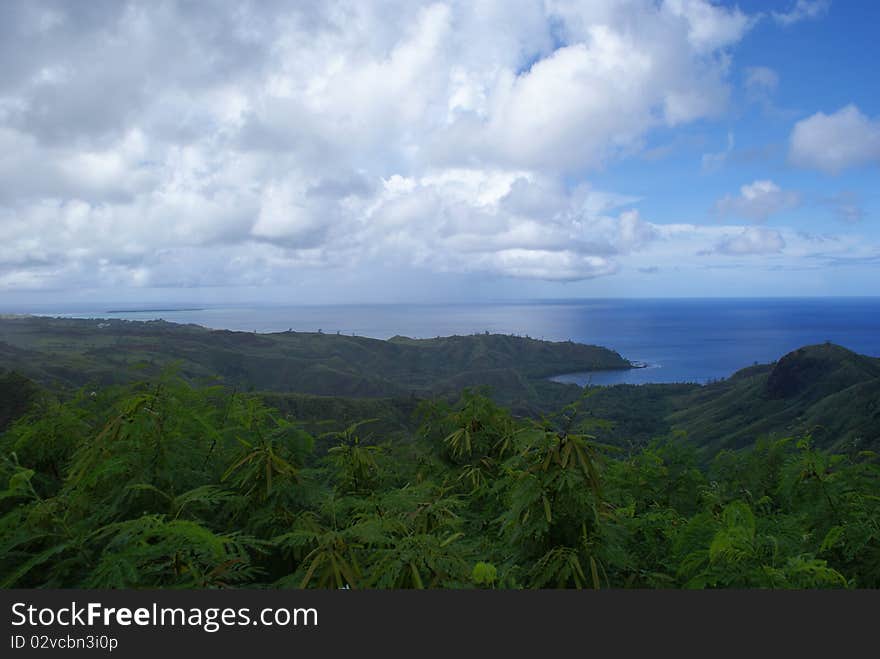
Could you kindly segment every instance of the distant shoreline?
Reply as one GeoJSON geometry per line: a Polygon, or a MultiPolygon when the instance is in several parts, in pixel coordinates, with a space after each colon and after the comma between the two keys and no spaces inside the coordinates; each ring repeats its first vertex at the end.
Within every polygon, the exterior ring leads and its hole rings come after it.
{"type": "Polygon", "coordinates": [[[122,309],[108,310],[104,312],[109,314],[130,313],[163,313],[184,312],[205,311],[205,308],[186,307],[188,308],[155,308],[133,309],[122,309]]]}
{"type": "MultiPolygon", "coordinates": [[[[630,368],[623,371],[595,372],[590,380],[595,384],[705,382],[726,378],[750,363],[769,363],[797,347],[831,341],[861,354],[880,357],[880,297],[868,299],[840,298],[770,300],[763,299],[739,300],[605,300],[600,302],[537,304],[532,306],[462,305],[309,306],[295,305],[273,307],[221,308],[200,300],[109,300],[89,310],[44,308],[35,312],[42,316],[61,314],[65,317],[113,319],[109,322],[154,320],[260,334],[283,332],[291,328],[300,332],[322,332],[385,340],[397,334],[422,339],[489,332],[611,347],[632,362],[643,361],[663,368],[630,368]],[[144,309],[180,309],[204,308],[204,311],[143,312],[144,309]],[[142,311],[129,313],[105,313],[105,309],[142,311]]],[[[571,373],[580,367],[567,365],[561,370],[571,373]]],[[[6,312],[25,309],[6,308],[6,312]]]]}

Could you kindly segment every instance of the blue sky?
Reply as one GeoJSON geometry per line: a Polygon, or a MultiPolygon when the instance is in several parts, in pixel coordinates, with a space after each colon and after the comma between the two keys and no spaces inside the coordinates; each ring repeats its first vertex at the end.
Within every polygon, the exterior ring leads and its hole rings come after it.
{"type": "Polygon", "coordinates": [[[109,301],[286,302],[433,301],[559,297],[874,295],[880,267],[880,85],[876,71],[880,4],[815,0],[734,3],[703,0],[483,0],[479,2],[277,2],[203,5],[179,2],[5,2],[0,11],[0,308],[109,301]]]}
{"type": "MultiPolygon", "coordinates": [[[[647,140],[648,162],[638,158],[618,163],[592,178],[601,187],[633,190],[645,215],[662,224],[689,221],[700,224],[736,222],[736,217],[718,217],[717,201],[753,180],[771,180],[783,189],[797,192],[800,202],[767,217],[762,227],[786,227],[817,234],[857,234],[876,245],[880,240],[880,171],[877,157],[832,173],[792,163],[790,142],[794,124],[819,112],[831,115],[852,104],[876,123],[880,113],[880,80],[875,69],[880,53],[876,31],[880,21],[880,4],[853,2],[813,3],[818,9],[816,16],[784,25],[766,18],[759,20],[732,52],[730,80],[731,99],[723,115],[686,127],[655,131],[647,140]],[[750,84],[751,71],[772,70],[771,85],[750,84]]],[[[875,295],[880,277],[880,259],[863,263],[856,259],[815,271],[800,270],[795,262],[790,269],[769,273],[759,266],[736,274],[738,281],[716,283],[744,295],[766,292],[770,294],[875,295]]],[[[650,290],[685,295],[696,288],[691,282],[676,280],[650,290]]],[[[749,14],[767,13],[770,4],[765,1],[733,4],[749,14]]],[[[792,12],[797,3],[775,3],[775,11],[792,12]]]]}
{"type": "MultiPolygon", "coordinates": [[[[785,28],[770,20],[761,20],[750,30],[733,52],[730,103],[723,116],[682,128],[656,131],[648,140],[648,149],[675,146],[670,156],[648,163],[635,159],[623,162],[593,178],[603,186],[635,188],[645,199],[642,206],[653,209],[652,217],[664,223],[705,216],[717,199],[747,182],[768,177],[784,188],[801,189],[811,201],[820,201],[848,190],[859,196],[865,214],[877,214],[879,171],[876,160],[872,165],[848,169],[836,176],[792,165],[788,160],[789,139],[794,123],[821,111],[830,114],[853,103],[867,116],[876,118],[880,113],[880,79],[875,68],[880,52],[876,30],[880,22],[880,4],[838,1],[817,19],[802,21],[785,28]],[[748,70],[764,66],[777,74],[777,86],[755,99],[749,94],[748,70]],[[701,160],[702,154],[726,152],[730,134],[735,144],[719,169],[707,171],[701,160]]],[[[838,228],[830,221],[834,209],[818,206],[807,209],[797,208],[772,219],[798,223],[803,229],[820,231],[838,228]]],[[[767,10],[769,2],[737,3],[745,11],[767,10]]],[[[878,222],[866,222],[863,229],[877,231],[878,222]]],[[[785,9],[793,4],[782,2],[775,5],[785,9]]]]}

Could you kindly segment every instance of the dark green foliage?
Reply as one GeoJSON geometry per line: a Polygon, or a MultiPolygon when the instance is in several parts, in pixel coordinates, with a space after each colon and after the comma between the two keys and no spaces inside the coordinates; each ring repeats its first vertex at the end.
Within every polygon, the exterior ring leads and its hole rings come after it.
{"type": "Polygon", "coordinates": [[[746,449],[719,451],[709,465],[691,442],[681,436],[612,446],[597,439],[610,426],[598,416],[603,391],[591,390],[553,415],[519,418],[477,390],[467,390],[454,402],[443,399],[420,403],[416,421],[395,422],[399,408],[365,407],[359,412],[393,410],[392,419],[364,418],[311,426],[329,428],[317,439],[290,413],[269,408],[261,396],[217,387],[194,387],[172,371],[148,382],[84,391],[60,401],[46,395],[0,437],[0,587],[187,588],[258,587],[385,588],[880,588],[880,461],[871,451],[832,453],[817,448],[811,436],[761,440],[746,449]]]}
{"type": "Polygon", "coordinates": [[[28,411],[38,398],[39,394],[39,389],[32,381],[16,372],[0,373],[0,432],[4,431],[10,424],[28,411]]]}

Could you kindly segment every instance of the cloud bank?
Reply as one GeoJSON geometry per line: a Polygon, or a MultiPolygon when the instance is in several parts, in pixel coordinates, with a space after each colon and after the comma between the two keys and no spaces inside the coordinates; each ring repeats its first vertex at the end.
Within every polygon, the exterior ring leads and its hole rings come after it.
{"type": "MultiPolygon", "coordinates": [[[[451,2],[234,2],[210,4],[99,1],[75,4],[45,0],[0,3],[0,229],[0,289],[154,286],[182,287],[286,285],[304,273],[325,269],[421,268],[434,273],[480,273],[490,276],[568,282],[615,274],[637,254],[678,246],[688,252],[721,244],[716,252],[745,254],[734,238],[725,243],[710,229],[671,230],[639,215],[634,197],[591,187],[589,175],[641,150],[650,133],[717,117],[728,107],[731,52],[758,20],[738,9],[701,0],[517,1],[451,2]]],[[[832,170],[877,156],[863,140],[829,163],[821,136],[877,131],[856,109],[815,116],[798,125],[792,138],[792,160],[832,170]]],[[[721,205],[746,219],[759,220],[793,204],[789,193],[759,187],[721,205]]],[[[765,89],[776,85],[770,71],[755,69],[752,82],[765,89]]],[[[764,234],[743,233],[746,246],[773,244],[764,234]]]]}

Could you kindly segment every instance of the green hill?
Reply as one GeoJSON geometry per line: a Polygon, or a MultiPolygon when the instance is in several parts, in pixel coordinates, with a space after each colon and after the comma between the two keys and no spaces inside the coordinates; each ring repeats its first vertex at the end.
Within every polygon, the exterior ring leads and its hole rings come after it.
{"type": "MultiPolygon", "coordinates": [[[[538,396],[532,384],[550,375],[587,370],[631,368],[631,364],[617,353],[602,347],[492,334],[448,337],[422,340],[396,336],[389,341],[333,334],[289,332],[266,334],[217,330],[158,321],[92,320],[37,317],[0,318],[0,367],[15,370],[43,384],[71,386],[102,385],[139,380],[152,376],[176,362],[183,376],[193,382],[220,381],[237,389],[359,398],[445,395],[458,392],[464,386],[490,385],[497,399],[509,404],[528,405],[537,403],[538,396]]],[[[578,388],[552,383],[549,388],[542,382],[542,395],[551,400],[570,400],[578,395],[578,388]]]]}
{"type": "Polygon", "coordinates": [[[691,439],[711,453],[723,448],[738,448],[751,444],[759,436],[811,434],[817,445],[836,450],[880,447],[880,360],[855,353],[837,345],[825,344],[804,347],[787,354],[774,364],[744,369],[726,380],[700,388],[674,402],[677,409],[666,418],[671,428],[685,431],[691,439]]]}
{"type": "MultiPolygon", "coordinates": [[[[532,416],[578,399],[583,389],[548,381],[547,376],[568,372],[632,367],[620,354],[602,347],[492,334],[420,339],[396,336],[389,341],[333,334],[288,332],[265,334],[220,330],[156,321],[92,320],[34,317],[0,318],[0,369],[17,372],[47,387],[96,387],[144,380],[175,364],[183,377],[196,384],[219,382],[239,391],[258,391],[273,397],[273,406],[311,411],[312,418],[326,418],[334,406],[346,405],[345,418],[357,419],[358,400],[375,400],[382,417],[397,419],[388,429],[400,427],[416,399],[436,397],[455,398],[463,388],[487,386],[495,399],[519,415],[532,416]]],[[[681,431],[710,458],[720,450],[746,447],[760,437],[810,433],[819,446],[835,450],[880,449],[880,361],[832,344],[801,347],[771,364],[746,367],[725,380],[707,385],[659,385],[592,387],[584,423],[603,440],[625,445],[644,444],[653,438],[681,431]],[[610,424],[594,423],[591,419],[609,420],[610,424]]]]}
{"type": "Polygon", "coordinates": [[[604,441],[622,446],[642,446],[655,438],[675,434],[682,435],[699,448],[707,461],[721,450],[749,447],[759,438],[810,435],[817,446],[836,451],[880,450],[880,359],[861,355],[834,344],[805,346],[784,356],[775,363],[749,366],[720,381],[705,385],[687,384],[620,385],[609,387],[590,387],[585,416],[580,423],[604,441]],[[611,423],[595,423],[600,419],[611,423]]]}

